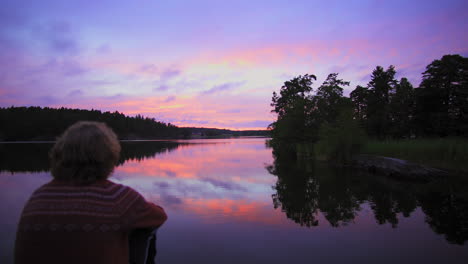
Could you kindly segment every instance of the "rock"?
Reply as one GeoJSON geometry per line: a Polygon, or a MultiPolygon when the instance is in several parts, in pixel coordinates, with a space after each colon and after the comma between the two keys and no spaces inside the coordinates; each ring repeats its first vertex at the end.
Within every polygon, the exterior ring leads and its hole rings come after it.
{"type": "Polygon", "coordinates": [[[414,163],[399,159],[381,156],[365,155],[356,155],[352,161],[352,166],[377,174],[401,180],[415,181],[420,182],[427,182],[432,180],[444,178],[448,176],[448,172],[414,163]]]}

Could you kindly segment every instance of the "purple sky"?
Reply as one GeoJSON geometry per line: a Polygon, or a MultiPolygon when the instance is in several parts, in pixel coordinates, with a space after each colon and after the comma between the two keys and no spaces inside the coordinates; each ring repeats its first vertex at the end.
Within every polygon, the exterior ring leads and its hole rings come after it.
{"type": "Polygon", "coordinates": [[[414,86],[418,86],[425,66],[446,54],[460,54],[468,57],[468,1],[293,1],[225,1],[87,0],[79,1],[45,0],[38,1],[0,0],[0,106],[33,106],[67,107],[119,111],[129,115],[140,114],[182,126],[197,126],[242,129],[264,128],[274,119],[269,106],[273,90],[278,91],[284,81],[300,74],[316,74],[318,79],[313,88],[318,87],[330,72],[338,72],[340,78],[351,82],[346,95],[358,85],[366,85],[374,68],[378,65],[385,67],[395,65],[398,78],[408,77],[414,86]]]}

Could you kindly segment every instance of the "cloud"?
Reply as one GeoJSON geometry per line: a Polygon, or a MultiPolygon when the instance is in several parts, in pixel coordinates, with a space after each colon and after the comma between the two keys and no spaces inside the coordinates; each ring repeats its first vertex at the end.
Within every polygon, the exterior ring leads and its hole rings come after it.
{"type": "Polygon", "coordinates": [[[182,71],[180,69],[176,69],[172,67],[166,68],[159,67],[154,64],[143,64],[145,65],[141,65],[137,71],[137,73],[141,73],[146,74],[157,76],[159,77],[161,81],[166,81],[175,77],[181,74],[182,71]]]}
{"type": "Polygon", "coordinates": [[[223,181],[215,179],[205,178],[201,178],[200,180],[204,182],[210,183],[212,185],[223,189],[232,191],[235,190],[242,191],[246,191],[248,190],[244,187],[240,185],[230,181],[223,181]]]}
{"type": "Polygon", "coordinates": [[[74,97],[74,98],[78,97],[82,97],[84,94],[82,90],[78,89],[71,91],[68,95],[68,97],[74,97]]]}
{"type": "Polygon", "coordinates": [[[111,53],[111,49],[110,45],[106,44],[102,44],[104,45],[99,46],[96,50],[97,53],[102,54],[107,54],[111,53]]]}
{"type": "Polygon", "coordinates": [[[237,121],[236,126],[243,127],[262,128],[264,128],[266,129],[268,125],[272,123],[272,121],[270,120],[253,120],[255,121],[242,122],[238,122],[237,121]]]}
{"type": "Polygon", "coordinates": [[[364,84],[362,85],[364,86],[368,85],[367,84],[371,79],[371,73],[368,73],[364,74],[359,77],[358,78],[359,82],[364,84]]]}
{"type": "Polygon", "coordinates": [[[45,24],[41,24],[37,25],[32,28],[32,32],[35,37],[45,42],[49,49],[50,50],[57,54],[73,55],[77,55],[81,50],[77,41],[76,40],[75,31],[72,27],[71,24],[65,21],[54,21],[45,24]]]}
{"type": "Polygon", "coordinates": [[[19,10],[14,8],[8,11],[9,15],[5,18],[1,14],[5,13],[3,5],[0,9],[0,51],[0,64],[7,65],[0,74],[0,88],[6,91],[5,96],[0,104],[31,105],[49,105],[57,103],[72,90],[77,88],[80,83],[85,82],[85,79],[73,79],[77,77],[82,77],[90,70],[82,64],[77,56],[80,50],[75,34],[75,31],[68,22],[45,22],[39,23],[23,16],[19,10]]]}
{"type": "Polygon", "coordinates": [[[241,86],[246,82],[244,81],[241,81],[237,82],[230,82],[214,86],[210,89],[202,92],[199,94],[203,95],[207,95],[214,94],[230,90],[237,87],[241,86]]]}
{"type": "Polygon", "coordinates": [[[195,119],[189,118],[185,118],[181,119],[173,119],[173,121],[177,121],[183,123],[187,123],[191,125],[185,125],[188,126],[192,126],[212,124],[210,121],[206,120],[195,119]]]}
{"type": "Polygon", "coordinates": [[[153,88],[153,91],[165,91],[169,90],[170,87],[167,85],[163,84],[161,85],[156,86],[158,87],[153,88]]]}
{"type": "Polygon", "coordinates": [[[82,75],[88,71],[88,69],[81,65],[78,61],[71,59],[61,59],[63,60],[52,59],[44,65],[42,67],[44,72],[45,71],[53,71],[57,72],[57,73],[67,77],[72,76],[82,75]]]}
{"type": "Polygon", "coordinates": [[[13,29],[24,26],[27,22],[27,17],[17,12],[18,11],[7,4],[2,3],[0,7],[0,32],[5,31],[9,29],[13,29]]]}
{"type": "Polygon", "coordinates": [[[181,74],[181,70],[175,69],[165,69],[161,74],[161,79],[166,80],[173,78],[181,74]]]}
{"type": "Polygon", "coordinates": [[[158,67],[156,65],[152,64],[144,64],[146,65],[141,65],[140,69],[138,70],[143,73],[157,74],[159,71],[158,67]]]}
{"type": "Polygon", "coordinates": [[[153,183],[154,185],[160,188],[167,188],[169,187],[169,183],[165,182],[157,182],[153,183]]]}
{"type": "Polygon", "coordinates": [[[60,99],[54,96],[49,96],[50,95],[46,96],[41,96],[37,98],[37,103],[38,101],[40,105],[51,105],[56,104],[60,102],[60,99]]]}
{"type": "Polygon", "coordinates": [[[167,194],[163,194],[160,196],[161,202],[161,203],[169,206],[172,205],[178,205],[183,203],[182,199],[181,199],[174,195],[167,194]]]}
{"type": "Polygon", "coordinates": [[[241,113],[242,110],[237,108],[231,108],[233,109],[228,109],[218,111],[221,113],[241,113]]]}
{"type": "Polygon", "coordinates": [[[169,96],[162,102],[168,103],[173,101],[177,99],[176,98],[175,96],[169,96]]]}
{"type": "MultiPolygon", "coordinates": [[[[54,79],[59,81],[59,82],[64,80],[59,78],[65,79],[70,77],[82,75],[88,72],[88,69],[82,65],[77,60],[66,58],[62,59],[52,58],[42,64],[38,65],[27,65],[25,72],[29,75],[24,78],[33,78],[45,81],[47,79],[54,79]]],[[[18,71],[17,74],[21,74],[18,71]]]]}

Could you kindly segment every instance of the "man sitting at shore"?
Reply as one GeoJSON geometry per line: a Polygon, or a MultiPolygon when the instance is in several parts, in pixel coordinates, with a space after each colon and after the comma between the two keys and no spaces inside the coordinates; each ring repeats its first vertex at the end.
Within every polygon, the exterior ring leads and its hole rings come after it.
{"type": "Polygon", "coordinates": [[[129,250],[128,243],[129,233],[133,230],[143,228],[156,228],[162,225],[168,217],[161,207],[147,201],[136,191],[131,188],[108,180],[118,161],[121,147],[114,132],[103,123],[91,122],[78,122],[67,129],[57,141],[50,153],[53,180],[37,189],[32,195],[23,210],[17,232],[15,250],[15,264],[28,263],[109,263],[116,264],[129,262],[129,250]]]}

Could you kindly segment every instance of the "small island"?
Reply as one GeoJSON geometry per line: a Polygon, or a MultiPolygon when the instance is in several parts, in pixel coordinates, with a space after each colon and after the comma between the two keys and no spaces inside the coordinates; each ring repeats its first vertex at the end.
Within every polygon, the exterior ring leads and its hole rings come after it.
{"type": "Polygon", "coordinates": [[[447,174],[468,174],[468,84],[468,58],[457,55],[446,55],[429,63],[422,75],[422,81],[419,87],[414,87],[404,76],[399,80],[395,79],[396,71],[395,66],[390,66],[386,69],[378,65],[371,73],[371,79],[366,87],[358,85],[348,96],[343,95],[344,87],[351,83],[338,78],[338,73],[331,73],[323,83],[314,91],[312,86],[317,77],[311,74],[301,75],[285,82],[279,93],[273,92],[272,103],[273,111],[277,116],[277,120],[270,125],[272,139],[269,143],[276,155],[287,155],[300,159],[308,159],[325,160],[337,166],[352,166],[373,172],[410,180],[427,180],[447,174]]]}

